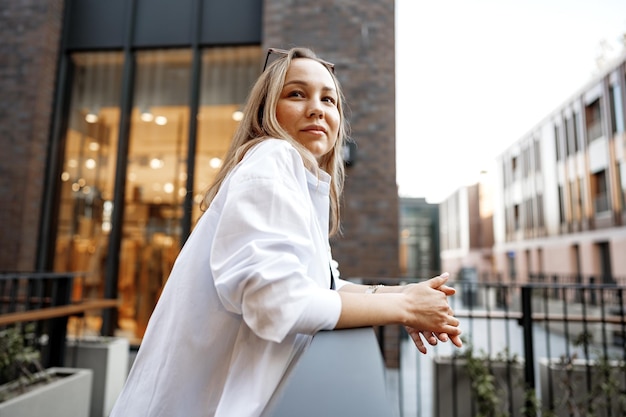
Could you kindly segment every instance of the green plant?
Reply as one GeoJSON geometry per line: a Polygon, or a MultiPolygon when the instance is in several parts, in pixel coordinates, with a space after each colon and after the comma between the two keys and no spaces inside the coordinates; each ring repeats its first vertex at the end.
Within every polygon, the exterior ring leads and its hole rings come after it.
{"type": "MultiPolygon", "coordinates": [[[[561,356],[556,364],[563,372],[563,376],[559,381],[560,385],[565,392],[556,408],[565,407],[571,415],[583,415],[589,417],[594,417],[601,414],[603,410],[610,408],[619,415],[626,415],[626,393],[623,388],[619,377],[626,372],[626,362],[620,358],[612,359],[598,348],[592,348],[594,355],[592,378],[597,377],[601,378],[601,383],[591,383],[591,389],[582,395],[577,388],[579,381],[575,376],[575,365],[578,357],[576,353],[561,356]]],[[[593,342],[591,333],[583,332],[573,340],[573,345],[579,347],[589,347],[593,342]]]]}
{"type": "Polygon", "coordinates": [[[461,356],[466,360],[466,367],[471,385],[472,393],[476,402],[477,412],[476,417],[505,417],[509,414],[502,410],[500,402],[501,394],[501,390],[497,388],[495,377],[490,367],[491,359],[483,352],[479,355],[476,354],[472,345],[467,341],[463,341],[466,347],[461,356]]]}
{"type": "Polygon", "coordinates": [[[41,378],[45,374],[40,363],[40,353],[37,347],[37,341],[34,324],[29,324],[22,328],[19,326],[8,327],[0,331],[0,384],[6,384],[6,390],[0,391],[0,402],[7,399],[9,390],[16,390],[19,392],[24,392],[26,386],[41,378]]]}

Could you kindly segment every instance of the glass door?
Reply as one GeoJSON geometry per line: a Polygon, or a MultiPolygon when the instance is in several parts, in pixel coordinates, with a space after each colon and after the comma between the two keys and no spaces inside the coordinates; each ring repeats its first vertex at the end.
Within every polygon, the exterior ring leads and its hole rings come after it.
{"type": "Polygon", "coordinates": [[[189,114],[189,100],[192,50],[157,50],[138,52],[136,56],[137,64],[134,92],[134,105],[131,116],[123,230],[118,281],[118,291],[120,302],[118,324],[123,334],[130,338],[142,338],[147,323],[180,248],[182,209],[186,185],[189,114]]]}
{"type": "MultiPolygon", "coordinates": [[[[79,53],[71,57],[74,68],[74,75],[66,135],[63,168],[61,176],[61,191],[57,235],[55,247],[54,270],[64,272],[68,271],[85,272],[84,276],[75,280],[73,299],[103,297],[104,287],[104,274],[111,218],[119,119],[120,113],[119,107],[123,58],[122,53],[79,53]]],[[[69,334],[87,330],[99,331],[101,325],[99,311],[87,313],[80,330],[76,320],[70,320],[69,334]]]]}

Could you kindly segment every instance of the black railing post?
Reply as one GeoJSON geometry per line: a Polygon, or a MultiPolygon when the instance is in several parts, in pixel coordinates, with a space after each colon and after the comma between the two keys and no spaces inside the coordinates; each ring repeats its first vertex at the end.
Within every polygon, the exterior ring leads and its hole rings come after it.
{"type": "MultiPolygon", "coordinates": [[[[50,320],[50,335],[49,356],[47,366],[64,366],[64,361],[65,341],[67,333],[68,316],[63,316],[50,320]]],[[[71,304],[71,293],[73,282],[73,275],[67,275],[57,280],[56,287],[56,291],[53,291],[53,298],[52,302],[53,306],[62,306],[71,304]]]]}
{"type": "MultiPolygon", "coordinates": [[[[535,392],[535,378],[534,363],[535,365],[533,346],[533,331],[532,308],[532,287],[528,285],[524,285],[522,288],[522,316],[519,323],[523,326],[524,342],[524,347],[525,369],[524,373],[525,377],[525,388],[527,392],[530,391],[535,392]]],[[[526,399],[526,417],[536,417],[532,415],[533,407],[530,400],[526,399]]]]}

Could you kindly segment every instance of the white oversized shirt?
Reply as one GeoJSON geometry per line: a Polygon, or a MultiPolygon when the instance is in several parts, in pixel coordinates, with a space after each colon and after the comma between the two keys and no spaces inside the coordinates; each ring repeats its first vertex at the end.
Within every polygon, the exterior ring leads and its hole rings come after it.
{"type": "Polygon", "coordinates": [[[207,211],[200,219],[179,255],[151,318],[134,364],[124,388],[110,417],[252,417],[260,415],[292,360],[306,345],[315,332],[335,328],[341,310],[339,294],[330,290],[330,249],[328,241],[330,175],[321,171],[315,174],[306,169],[300,156],[293,146],[284,140],[268,139],[253,147],[227,178],[207,211]]]}

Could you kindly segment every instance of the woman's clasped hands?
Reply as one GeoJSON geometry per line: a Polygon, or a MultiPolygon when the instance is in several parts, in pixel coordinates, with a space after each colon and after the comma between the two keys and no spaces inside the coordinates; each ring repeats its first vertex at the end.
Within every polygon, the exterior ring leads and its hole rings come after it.
{"type": "Polygon", "coordinates": [[[447,297],[455,294],[454,288],[445,285],[449,278],[449,274],[445,273],[441,275],[420,283],[407,285],[403,287],[402,293],[405,297],[407,316],[404,325],[408,333],[421,353],[427,352],[424,340],[434,347],[439,341],[444,342],[450,341],[457,347],[462,347],[460,324],[448,302],[447,297]]]}

